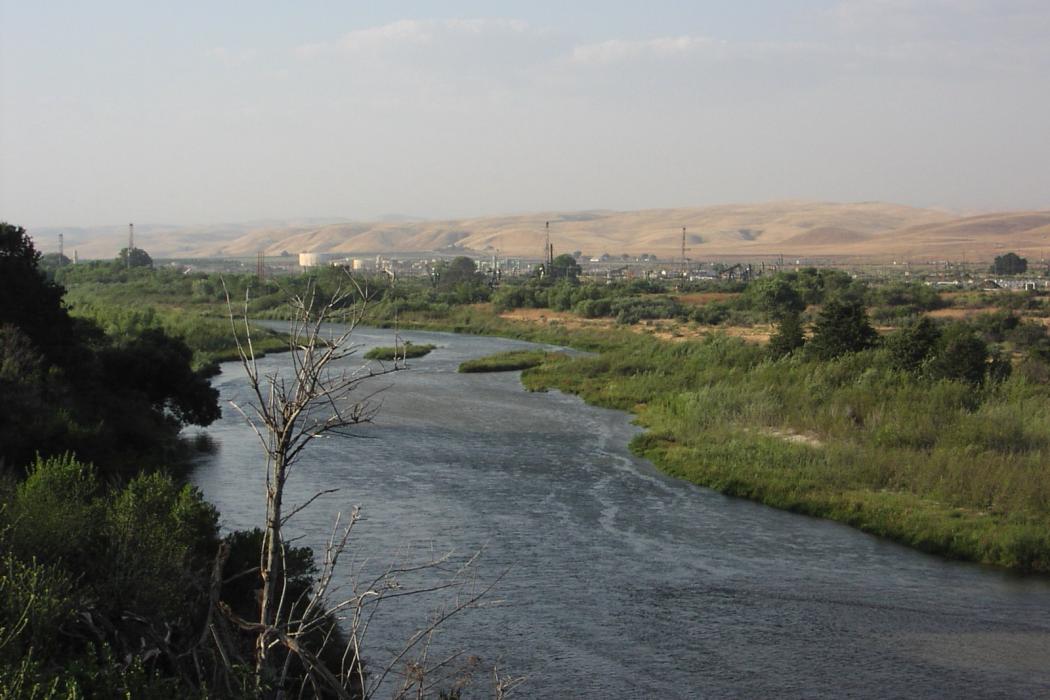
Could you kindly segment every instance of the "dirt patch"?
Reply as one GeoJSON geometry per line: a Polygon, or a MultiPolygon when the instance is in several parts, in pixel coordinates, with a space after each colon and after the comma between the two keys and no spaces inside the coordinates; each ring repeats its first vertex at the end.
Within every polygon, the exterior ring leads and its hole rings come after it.
{"type": "Polygon", "coordinates": [[[735,292],[705,292],[701,293],[690,293],[673,296],[679,303],[696,306],[702,306],[714,301],[721,301],[740,296],[740,294],[735,292]]]}
{"type": "Polygon", "coordinates": [[[648,334],[663,340],[674,341],[697,340],[716,333],[720,333],[741,339],[749,343],[762,344],[768,343],[773,327],[768,325],[744,326],[705,326],[672,320],[646,320],[630,326],[623,326],[608,318],[589,319],[580,317],[570,312],[559,312],[546,309],[517,309],[500,314],[500,318],[512,321],[544,325],[555,323],[569,330],[586,329],[610,330],[616,328],[626,329],[636,333],[648,334]]]}
{"type": "MultiPolygon", "coordinates": [[[[738,338],[746,342],[756,344],[767,344],[773,331],[772,327],[764,325],[751,327],[737,326],[702,326],[671,323],[667,326],[647,327],[641,326],[640,330],[647,332],[663,340],[676,341],[700,339],[716,333],[738,338]]],[[[640,329],[636,325],[635,330],[640,329]]]]}
{"type": "Polygon", "coordinates": [[[611,329],[617,324],[610,318],[587,319],[568,312],[560,312],[547,309],[516,309],[500,314],[500,318],[512,321],[543,325],[558,324],[570,330],[575,330],[583,328],[596,329],[611,329]]]}
{"type": "Polygon", "coordinates": [[[993,307],[985,307],[981,308],[951,308],[939,309],[928,312],[928,315],[933,318],[958,319],[969,319],[981,314],[992,313],[997,310],[993,307]]]}
{"type": "Polygon", "coordinates": [[[803,444],[818,448],[823,446],[823,442],[817,436],[807,433],[801,433],[788,429],[777,429],[769,428],[760,432],[768,436],[778,438],[792,443],[803,444]]]}

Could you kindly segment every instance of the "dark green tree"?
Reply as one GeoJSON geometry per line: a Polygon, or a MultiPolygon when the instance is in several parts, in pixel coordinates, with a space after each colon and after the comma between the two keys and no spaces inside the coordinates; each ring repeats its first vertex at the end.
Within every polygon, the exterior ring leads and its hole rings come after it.
{"type": "Polygon", "coordinates": [[[474,260],[465,256],[459,256],[447,262],[443,261],[437,264],[434,269],[434,281],[436,290],[442,294],[443,300],[449,303],[466,304],[487,299],[490,291],[485,275],[478,271],[474,260]]]}
{"type": "Polygon", "coordinates": [[[102,351],[102,363],[109,382],[127,392],[132,392],[145,398],[155,410],[162,412],[176,421],[180,427],[187,424],[207,426],[219,417],[218,392],[202,374],[191,370],[193,351],[180,339],[171,337],[159,329],[147,329],[135,337],[102,351]]]}
{"type": "Polygon", "coordinates": [[[995,257],[991,270],[994,274],[1005,275],[1024,274],[1027,270],[1028,263],[1026,259],[1020,257],[1012,252],[995,257]]]}
{"type": "Polygon", "coordinates": [[[889,352],[894,367],[903,371],[914,372],[919,370],[922,366],[934,353],[941,336],[941,331],[929,317],[923,316],[917,321],[904,327],[893,333],[886,338],[886,346],[889,352]]]}
{"type": "Polygon", "coordinates": [[[551,265],[551,276],[553,279],[566,280],[572,283],[577,283],[582,270],[580,266],[572,255],[568,254],[563,254],[554,258],[551,265]]]}
{"type": "Polygon", "coordinates": [[[458,256],[449,261],[441,261],[435,267],[438,279],[438,288],[449,289],[463,283],[471,283],[476,281],[478,276],[477,267],[474,260],[465,256],[458,256]]]}
{"type": "Polygon", "coordinates": [[[876,343],[878,336],[871,324],[863,304],[859,300],[837,297],[826,302],[819,314],[813,329],[813,336],[807,346],[814,356],[823,360],[828,360],[850,352],[857,352],[872,347],[876,343]]]}
{"type": "Polygon", "coordinates": [[[39,261],[39,268],[43,271],[52,276],[56,270],[72,265],[72,261],[68,257],[63,254],[55,253],[48,253],[42,255],[39,261]]]}
{"type": "Polygon", "coordinates": [[[129,250],[126,246],[119,253],[117,257],[117,261],[120,265],[134,268],[139,267],[153,268],[153,263],[151,256],[144,250],[140,248],[132,248],[130,252],[130,263],[128,259],[129,250]]]}
{"type": "Polygon", "coordinates": [[[799,312],[782,314],[777,325],[777,329],[770,339],[768,350],[771,358],[778,359],[787,355],[805,344],[804,331],[799,312]]]}
{"type": "Polygon", "coordinates": [[[928,373],[934,378],[964,381],[975,385],[983,382],[987,374],[992,356],[988,345],[971,327],[963,323],[955,323],[946,328],[938,343],[936,353],[928,364],[928,373]]]}
{"type": "Polygon", "coordinates": [[[847,272],[837,270],[808,267],[792,273],[783,274],[799,292],[806,304],[821,304],[830,298],[848,296],[855,299],[860,291],[857,285],[847,272]]]}
{"type": "Polygon", "coordinates": [[[763,311],[773,320],[778,320],[792,315],[796,316],[805,310],[806,304],[799,292],[785,275],[776,275],[759,279],[751,283],[748,288],[748,293],[752,298],[754,305],[763,311]]]}
{"type": "Polygon", "coordinates": [[[190,423],[207,426],[219,415],[216,393],[203,374],[192,370],[192,354],[185,343],[158,330],[135,329],[118,338],[108,336],[94,323],[83,318],[72,320],[62,302],[63,288],[47,280],[38,270],[39,256],[22,228],[0,223],[0,463],[16,469],[24,468],[36,453],[45,457],[75,450],[80,459],[96,462],[104,469],[131,473],[177,459],[180,429],[190,423]]]}
{"type": "Polygon", "coordinates": [[[54,361],[64,359],[69,354],[72,337],[72,322],[62,302],[64,288],[46,279],[39,269],[40,256],[23,227],[0,222],[0,325],[9,324],[18,327],[45,356],[54,361]]]}

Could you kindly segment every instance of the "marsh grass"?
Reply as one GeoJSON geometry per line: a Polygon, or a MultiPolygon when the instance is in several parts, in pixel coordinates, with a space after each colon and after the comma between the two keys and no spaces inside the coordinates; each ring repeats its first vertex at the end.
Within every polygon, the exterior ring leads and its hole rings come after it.
{"type": "Polygon", "coordinates": [[[633,441],[632,448],[671,474],[728,493],[796,512],[833,519],[929,552],[1027,571],[1050,571],[1050,472],[1046,461],[1050,439],[1050,391],[1017,375],[1000,384],[976,387],[959,382],[922,380],[893,370],[883,351],[870,350],[823,363],[792,356],[773,363],[756,347],[719,335],[701,341],[669,343],[626,333],[597,356],[575,358],[526,370],[522,380],[530,389],[556,388],[576,393],[596,404],[634,411],[647,431],[633,441]],[[810,445],[785,439],[792,435],[815,436],[810,445]]]}
{"type": "Polygon", "coordinates": [[[466,373],[501,372],[522,370],[538,366],[546,362],[554,362],[568,358],[564,353],[549,353],[538,350],[521,350],[519,351],[508,351],[466,361],[459,365],[458,372],[466,373]]]}
{"type": "Polygon", "coordinates": [[[406,341],[404,344],[396,347],[387,346],[375,347],[367,351],[364,355],[364,359],[390,361],[397,359],[407,359],[423,357],[428,354],[438,346],[431,344],[416,344],[406,341]]]}

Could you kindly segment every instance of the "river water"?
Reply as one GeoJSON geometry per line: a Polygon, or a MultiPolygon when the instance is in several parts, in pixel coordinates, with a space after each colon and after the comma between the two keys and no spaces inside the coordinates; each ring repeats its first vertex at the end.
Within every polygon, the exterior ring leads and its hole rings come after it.
{"type": "MultiPolygon", "coordinates": [[[[439,345],[429,356],[410,361],[410,370],[375,380],[379,410],[375,423],[355,429],[356,436],[312,443],[289,480],[287,503],[300,503],[321,489],[340,488],[295,518],[290,529],[318,552],[331,530],[334,514],[360,504],[365,518],[357,525],[343,583],[396,563],[418,563],[451,550],[450,566],[482,550],[475,571],[481,586],[500,578],[480,607],[449,620],[435,641],[430,658],[457,648],[477,658],[479,665],[526,677],[517,697],[646,698],[749,697],[1050,697],[1050,582],[928,556],[838,525],[731,498],[667,477],[626,449],[636,430],[625,413],[590,407],[573,396],[523,391],[517,373],[463,375],[455,371],[461,360],[530,345],[512,340],[409,331],[400,335],[413,342],[439,345]]],[[[259,526],[264,512],[261,447],[238,413],[225,404],[223,418],[208,430],[219,448],[195,470],[194,481],[220,510],[226,530],[259,526]]],[[[387,602],[380,610],[365,642],[365,655],[376,670],[433,611],[453,605],[452,590],[387,602]]],[[[224,399],[244,400],[246,384],[239,366],[229,363],[214,381],[224,399]]],[[[367,329],[354,334],[363,347],[392,344],[392,332],[367,329]]],[[[433,570],[405,578],[405,585],[430,586],[446,575],[433,570]]],[[[482,672],[468,691],[485,697],[489,682],[482,672]]],[[[284,365],[289,357],[277,355],[259,361],[263,370],[284,365]]]]}

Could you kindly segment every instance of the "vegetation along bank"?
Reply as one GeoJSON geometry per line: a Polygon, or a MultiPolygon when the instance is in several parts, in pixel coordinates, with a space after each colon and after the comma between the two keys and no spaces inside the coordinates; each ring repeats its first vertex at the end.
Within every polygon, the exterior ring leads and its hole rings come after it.
{"type": "MultiPolygon", "coordinates": [[[[944,292],[902,278],[865,282],[838,270],[805,268],[768,275],[749,282],[630,280],[612,283],[586,281],[567,260],[550,277],[507,280],[496,287],[460,259],[426,280],[366,279],[372,324],[500,335],[572,346],[595,354],[576,357],[524,355],[480,360],[463,369],[526,368],[522,380],[530,389],[555,388],[577,393],[592,403],[634,412],[646,430],[632,446],[665,471],[720,491],[802,513],[830,518],[929,552],[1025,571],[1050,571],[1050,478],[1045,459],[1050,431],[1050,344],[1044,323],[1050,309],[1045,293],[944,292]]],[[[98,279],[100,273],[81,265],[79,270],[64,269],[72,298],[91,305],[129,297],[128,283],[143,306],[128,305],[126,313],[190,314],[218,322],[226,314],[224,288],[216,275],[173,274],[163,269],[127,281],[98,279]]],[[[313,289],[323,296],[346,284],[346,272],[328,267],[296,276],[262,280],[228,274],[224,281],[245,304],[252,316],[282,318],[288,297],[313,289]]]]}

